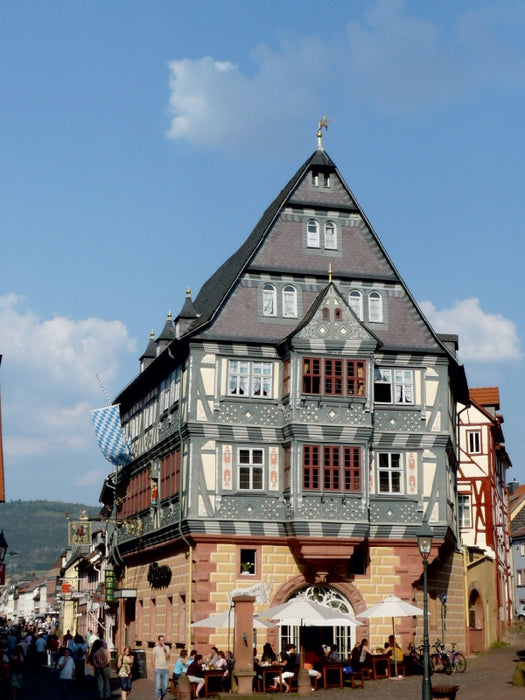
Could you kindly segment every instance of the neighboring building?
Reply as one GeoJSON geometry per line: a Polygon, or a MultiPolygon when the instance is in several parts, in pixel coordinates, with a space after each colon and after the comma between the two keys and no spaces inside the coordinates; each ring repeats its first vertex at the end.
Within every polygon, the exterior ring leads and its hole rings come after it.
{"type": "Polygon", "coordinates": [[[514,594],[515,608],[516,613],[521,620],[525,619],[525,506],[525,485],[520,485],[515,480],[509,483],[509,490],[510,494],[509,499],[510,515],[512,523],[512,537],[514,594]]]}
{"type": "Polygon", "coordinates": [[[496,387],[470,389],[470,405],[458,411],[460,430],[460,468],[458,474],[458,507],[461,543],[465,549],[467,578],[466,582],[468,601],[468,636],[467,653],[481,651],[495,641],[501,641],[514,617],[514,600],[509,504],[506,483],[506,470],[512,466],[506,450],[502,428],[503,416],[499,413],[500,403],[499,391],[496,387]]]}
{"type": "MultiPolygon", "coordinates": [[[[163,632],[170,642],[205,648],[210,631],[189,627],[190,622],[227,609],[232,588],[259,592],[255,611],[283,602],[301,592],[356,614],[392,593],[422,606],[422,564],[415,536],[423,520],[428,519],[436,537],[429,562],[430,628],[432,638],[441,634],[440,594],[447,593],[449,638],[466,645],[462,555],[458,552],[456,498],[456,402],[469,403],[465,372],[456,357],[457,337],[437,335],[428,323],[332,160],[325,152],[318,133],[318,147],[270,205],[249,237],[204,285],[194,301],[188,291],[181,313],[150,341],[140,360],[140,373],[118,397],[124,430],[133,443],[133,461],[112,475],[116,506],[112,556],[127,598],[120,603],[116,644],[149,645],[163,632]]],[[[346,654],[356,636],[367,636],[373,645],[382,644],[392,625],[388,619],[356,628],[308,628],[306,644],[334,643],[346,654]]],[[[397,633],[403,646],[422,637],[422,618],[399,619],[397,633]]],[[[296,629],[258,630],[258,646],[268,639],[277,646],[298,634],[296,629]]],[[[227,630],[217,630],[212,639],[227,648],[227,630]]],[[[105,488],[106,500],[111,501],[111,488],[105,488]]]]}

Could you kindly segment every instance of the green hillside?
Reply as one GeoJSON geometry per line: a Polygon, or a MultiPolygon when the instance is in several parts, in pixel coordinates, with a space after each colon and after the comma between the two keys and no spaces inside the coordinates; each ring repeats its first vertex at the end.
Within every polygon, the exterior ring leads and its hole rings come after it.
{"type": "Polygon", "coordinates": [[[8,552],[5,560],[7,567],[7,578],[16,575],[39,577],[44,574],[56,561],[66,548],[68,531],[65,510],[74,519],[78,518],[81,510],[85,510],[89,516],[99,515],[99,508],[80,504],[48,501],[18,501],[0,503],[0,529],[3,529],[5,538],[8,544],[8,552]]]}

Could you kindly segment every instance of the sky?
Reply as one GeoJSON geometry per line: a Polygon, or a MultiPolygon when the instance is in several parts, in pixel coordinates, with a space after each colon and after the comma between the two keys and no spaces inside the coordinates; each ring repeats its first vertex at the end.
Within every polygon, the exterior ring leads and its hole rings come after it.
{"type": "Polygon", "coordinates": [[[179,313],[188,287],[194,299],[203,283],[247,237],[271,201],[315,149],[317,124],[324,113],[330,121],[323,143],[422,309],[438,332],[459,333],[460,353],[470,387],[499,386],[507,451],[513,464],[507,478],[525,482],[524,380],[523,337],[525,182],[525,2],[516,0],[435,1],[371,0],[220,0],[111,0],[0,1],[0,366],[6,500],[59,500],[97,505],[104,478],[112,469],[97,447],[90,412],[114,398],[135,376],[151,330],[161,332],[168,312],[179,313]]]}

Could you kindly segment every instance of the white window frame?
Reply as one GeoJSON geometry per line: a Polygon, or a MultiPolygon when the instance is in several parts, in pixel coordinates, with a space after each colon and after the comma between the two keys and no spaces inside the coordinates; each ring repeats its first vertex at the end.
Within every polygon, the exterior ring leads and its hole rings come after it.
{"type": "Polygon", "coordinates": [[[312,171],[312,186],[317,187],[319,186],[319,175],[318,171],[312,171]]]}
{"type": "Polygon", "coordinates": [[[292,285],[287,284],[283,287],[282,292],[282,314],[284,318],[297,318],[297,292],[296,288],[292,285]]]}
{"type": "Polygon", "coordinates": [[[520,542],[519,545],[519,552],[520,556],[525,556],[525,542],[520,542]]]}
{"type": "Polygon", "coordinates": [[[377,454],[377,486],[379,494],[396,495],[404,495],[404,479],[403,454],[396,452],[381,452],[377,454]],[[387,483],[387,489],[384,488],[384,477],[386,477],[387,483]]]}
{"type": "Polygon", "coordinates": [[[414,396],[414,371],[406,369],[386,368],[375,367],[374,385],[379,384],[388,385],[390,388],[390,400],[382,400],[375,398],[375,403],[401,405],[414,405],[415,401],[414,396]]]}
{"type": "Polygon", "coordinates": [[[349,305],[361,322],[363,319],[363,298],[362,293],[358,290],[350,290],[349,297],[349,305]]]}
{"type": "Polygon", "coordinates": [[[458,493],[458,522],[460,528],[472,528],[472,510],[471,495],[466,493],[458,493]]]}
{"type": "Polygon", "coordinates": [[[245,447],[239,447],[237,451],[237,467],[238,491],[262,491],[264,488],[264,450],[261,448],[245,447]]]}
{"type": "Polygon", "coordinates": [[[369,322],[379,323],[383,323],[383,304],[382,295],[378,291],[374,290],[368,293],[368,316],[369,322]]]}
{"type": "Polygon", "coordinates": [[[324,186],[325,188],[329,188],[330,186],[330,173],[324,173],[324,186]]]}
{"type": "Polygon", "coordinates": [[[314,219],[309,219],[307,222],[307,248],[320,248],[320,229],[318,221],[314,219]]]}
{"type": "Polygon", "coordinates": [[[277,314],[277,295],[275,286],[269,283],[265,283],[263,287],[262,304],[262,310],[263,316],[270,317],[275,317],[277,314]]]}
{"type": "Polygon", "coordinates": [[[236,397],[264,399],[268,398],[272,398],[273,378],[273,362],[267,362],[231,359],[228,362],[227,395],[236,397]]]}
{"type": "Polygon", "coordinates": [[[325,249],[330,250],[337,250],[337,227],[334,221],[329,220],[324,223],[324,245],[325,249]]]}
{"type": "Polygon", "coordinates": [[[482,439],[481,430],[467,430],[467,449],[469,454],[482,454],[482,439]]]}

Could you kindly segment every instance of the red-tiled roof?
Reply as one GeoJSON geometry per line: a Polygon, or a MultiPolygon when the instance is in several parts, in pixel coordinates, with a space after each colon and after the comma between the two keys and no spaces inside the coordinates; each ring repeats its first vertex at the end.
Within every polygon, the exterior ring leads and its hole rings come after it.
{"type": "Polygon", "coordinates": [[[469,388],[469,397],[478,404],[482,406],[494,406],[496,410],[500,409],[499,387],[485,387],[483,388],[469,388]]]}

